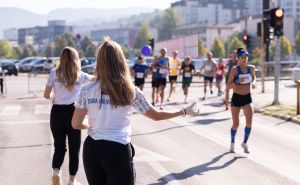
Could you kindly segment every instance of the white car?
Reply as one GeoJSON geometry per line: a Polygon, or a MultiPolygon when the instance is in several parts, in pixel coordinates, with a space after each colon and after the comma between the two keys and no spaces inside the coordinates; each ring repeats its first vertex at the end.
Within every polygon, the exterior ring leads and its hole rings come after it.
{"type": "Polygon", "coordinates": [[[292,77],[292,80],[296,82],[299,80],[300,80],[300,62],[293,68],[292,72],[292,76],[291,74],[292,77]]]}
{"type": "Polygon", "coordinates": [[[59,62],[59,57],[49,57],[51,58],[47,58],[46,61],[43,66],[43,71],[47,71],[50,72],[52,68],[56,67],[56,66],[59,62]]]}

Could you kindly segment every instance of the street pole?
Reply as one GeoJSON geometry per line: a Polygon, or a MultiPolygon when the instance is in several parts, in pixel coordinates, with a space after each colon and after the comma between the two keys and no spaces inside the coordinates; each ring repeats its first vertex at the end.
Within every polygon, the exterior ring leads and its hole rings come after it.
{"type": "Polygon", "coordinates": [[[261,57],[261,81],[262,89],[262,93],[265,93],[265,77],[264,70],[265,72],[264,68],[265,64],[264,66],[264,54],[265,56],[264,50],[265,52],[264,47],[265,47],[264,44],[264,39],[265,41],[264,34],[264,14],[262,14],[261,29],[261,52],[262,50],[261,57]]]}
{"type": "Polygon", "coordinates": [[[275,105],[276,105],[280,104],[279,99],[279,89],[280,73],[280,60],[281,48],[280,37],[278,36],[276,37],[275,38],[276,47],[275,58],[275,62],[274,66],[275,68],[275,72],[274,89],[274,100],[272,104],[275,105]]]}

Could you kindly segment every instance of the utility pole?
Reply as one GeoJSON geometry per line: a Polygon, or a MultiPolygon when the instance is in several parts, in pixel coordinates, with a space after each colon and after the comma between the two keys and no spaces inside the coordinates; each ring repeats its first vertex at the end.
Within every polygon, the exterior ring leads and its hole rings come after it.
{"type": "Polygon", "coordinates": [[[275,105],[276,105],[280,104],[279,99],[279,89],[280,67],[280,61],[281,47],[280,38],[279,36],[275,38],[276,47],[275,58],[275,62],[274,66],[275,68],[275,72],[274,89],[275,87],[274,92],[274,99],[272,104],[275,105]]]}

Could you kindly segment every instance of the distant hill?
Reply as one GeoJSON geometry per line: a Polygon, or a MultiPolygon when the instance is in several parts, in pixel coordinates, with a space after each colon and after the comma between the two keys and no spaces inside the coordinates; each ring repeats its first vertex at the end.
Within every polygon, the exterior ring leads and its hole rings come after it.
{"type": "Polygon", "coordinates": [[[132,15],[148,12],[154,11],[154,9],[148,8],[137,7],[120,9],[103,9],[89,8],[75,9],[69,8],[59,9],[52,11],[45,15],[33,13],[29,11],[23,9],[6,7],[0,7],[0,39],[3,38],[3,30],[11,28],[20,28],[38,26],[42,26],[47,25],[47,21],[50,20],[59,19],[66,20],[68,25],[75,23],[79,24],[81,23],[90,24],[85,20],[91,20],[91,24],[104,22],[114,21],[118,19],[128,17],[132,15]]]}

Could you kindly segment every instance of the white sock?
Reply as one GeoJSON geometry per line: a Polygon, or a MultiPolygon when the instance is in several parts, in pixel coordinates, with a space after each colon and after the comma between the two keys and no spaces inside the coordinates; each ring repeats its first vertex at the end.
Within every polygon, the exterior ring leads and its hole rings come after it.
{"type": "Polygon", "coordinates": [[[60,175],[60,169],[53,169],[53,175],[60,175]]]}

